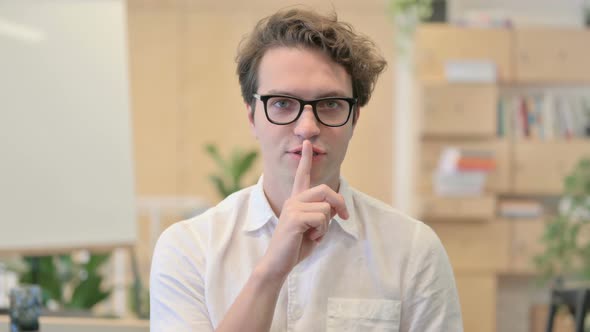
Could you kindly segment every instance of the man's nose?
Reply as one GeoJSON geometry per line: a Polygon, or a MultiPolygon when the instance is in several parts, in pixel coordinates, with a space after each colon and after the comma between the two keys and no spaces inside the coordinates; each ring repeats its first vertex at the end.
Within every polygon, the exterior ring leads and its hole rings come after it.
{"type": "Polygon", "coordinates": [[[320,124],[316,118],[310,105],[306,105],[301,115],[297,121],[294,129],[294,133],[299,136],[303,139],[308,139],[318,135],[320,132],[320,124]]]}

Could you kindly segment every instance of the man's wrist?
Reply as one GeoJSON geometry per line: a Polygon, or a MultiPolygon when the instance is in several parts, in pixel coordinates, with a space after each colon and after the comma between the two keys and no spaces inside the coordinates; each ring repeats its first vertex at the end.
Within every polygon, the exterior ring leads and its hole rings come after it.
{"type": "Polygon", "coordinates": [[[263,258],[255,267],[252,273],[252,278],[256,281],[260,282],[265,285],[276,285],[281,287],[287,277],[288,273],[283,273],[279,272],[271,267],[263,258]]]}

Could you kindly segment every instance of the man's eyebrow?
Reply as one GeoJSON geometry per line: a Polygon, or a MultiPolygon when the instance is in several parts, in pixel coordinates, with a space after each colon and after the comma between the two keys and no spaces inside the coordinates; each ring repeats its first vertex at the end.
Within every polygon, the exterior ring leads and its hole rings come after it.
{"type": "MultiPolygon", "coordinates": [[[[345,92],[336,90],[332,90],[330,91],[326,91],[318,94],[314,96],[314,99],[318,99],[328,97],[342,97],[349,98],[345,92]]],[[[303,99],[300,94],[289,91],[272,89],[267,92],[267,94],[277,94],[291,96],[303,99]]]]}

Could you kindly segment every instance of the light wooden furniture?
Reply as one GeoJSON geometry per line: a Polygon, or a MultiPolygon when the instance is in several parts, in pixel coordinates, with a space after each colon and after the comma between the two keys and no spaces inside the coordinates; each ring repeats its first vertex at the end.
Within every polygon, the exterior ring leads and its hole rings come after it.
{"type": "Polygon", "coordinates": [[[590,66],[585,62],[590,56],[590,31],[570,29],[493,29],[456,27],[438,24],[420,26],[416,35],[417,78],[420,87],[418,103],[421,121],[419,139],[418,178],[416,182],[421,218],[436,231],[446,248],[455,272],[464,318],[465,332],[496,331],[496,310],[499,277],[505,275],[534,276],[535,270],[531,258],[542,250],[539,240],[544,230],[543,220],[504,219],[497,217],[496,205],[502,196],[543,195],[560,195],[563,178],[582,155],[590,154],[590,139],[557,140],[545,141],[517,138],[511,136],[497,137],[498,99],[505,86],[552,84],[564,87],[574,84],[590,84],[590,66]],[[441,151],[447,146],[491,151],[495,156],[496,168],[488,178],[483,195],[470,197],[436,197],[433,188],[433,173],[436,168],[441,151]],[[495,62],[498,70],[498,83],[474,83],[450,84],[445,79],[444,63],[450,60],[485,60],[495,62]]]}
{"type": "Polygon", "coordinates": [[[519,29],[514,32],[514,50],[515,54],[514,63],[516,81],[529,83],[548,82],[559,82],[564,83],[587,82],[590,75],[590,67],[587,63],[590,52],[590,31],[570,28],[557,29],[553,28],[539,28],[535,29],[519,29]]]}
{"type": "MultiPolygon", "coordinates": [[[[149,321],[144,320],[122,319],[78,318],[54,317],[41,317],[40,322],[41,332],[78,332],[82,331],[87,332],[149,332],[149,321]]],[[[10,320],[8,316],[0,315],[0,332],[9,332],[9,326],[10,320]]]]}
{"type": "Polygon", "coordinates": [[[457,223],[433,222],[430,224],[434,230],[441,239],[450,258],[455,271],[459,276],[464,272],[486,272],[492,274],[499,270],[504,270],[509,266],[510,258],[510,249],[509,223],[505,222],[495,222],[471,223],[457,223]]]}
{"type": "Polygon", "coordinates": [[[423,116],[429,120],[423,123],[423,136],[440,136],[451,135],[457,137],[461,136],[468,137],[487,137],[494,136],[496,132],[495,120],[496,116],[496,103],[498,96],[498,89],[495,84],[426,84],[423,93],[429,97],[424,99],[423,116]],[[479,112],[472,112],[475,108],[479,112]],[[467,122],[471,125],[466,126],[467,122]]]}
{"type": "Polygon", "coordinates": [[[465,332],[495,332],[495,317],[488,313],[495,311],[496,301],[486,301],[486,299],[494,298],[497,286],[497,282],[495,277],[488,273],[457,273],[456,278],[461,304],[465,332]]]}
{"type": "Polygon", "coordinates": [[[590,155],[590,146],[588,140],[576,139],[567,141],[551,141],[547,142],[535,141],[517,141],[514,145],[514,162],[513,169],[514,175],[513,188],[513,192],[521,194],[557,194],[561,192],[563,179],[565,175],[569,173],[583,154],[590,155]]]}
{"type": "Polygon", "coordinates": [[[417,51],[416,55],[418,65],[417,70],[419,78],[423,81],[444,81],[444,63],[448,60],[488,59],[497,64],[500,81],[510,81],[514,74],[512,67],[512,52],[513,46],[511,33],[507,30],[499,29],[471,29],[451,26],[443,24],[422,25],[417,32],[416,41],[417,51]]]}
{"type": "Polygon", "coordinates": [[[504,192],[509,191],[510,183],[510,171],[511,161],[510,146],[507,140],[494,138],[490,136],[484,139],[469,140],[458,140],[452,136],[447,135],[443,137],[437,137],[434,139],[428,139],[422,140],[421,149],[420,178],[418,181],[419,193],[426,194],[432,192],[432,175],[436,168],[441,151],[446,147],[451,146],[463,149],[483,149],[492,151],[496,158],[496,168],[489,176],[489,181],[486,182],[486,191],[493,192],[504,192]]]}

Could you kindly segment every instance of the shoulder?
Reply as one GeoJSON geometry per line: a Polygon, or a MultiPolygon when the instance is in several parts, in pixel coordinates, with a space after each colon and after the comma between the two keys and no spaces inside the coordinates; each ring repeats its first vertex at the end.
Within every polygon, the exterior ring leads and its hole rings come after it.
{"type": "Polygon", "coordinates": [[[156,249],[169,245],[173,246],[178,249],[185,249],[189,251],[196,249],[195,246],[200,247],[206,246],[208,239],[213,232],[219,232],[225,229],[233,229],[240,220],[237,217],[241,211],[247,208],[250,195],[253,187],[248,187],[232,194],[216,205],[208,209],[204,212],[191,218],[176,222],[163,231],[158,240],[156,249]]]}
{"type": "Polygon", "coordinates": [[[442,247],[440,240],[432,228],[423,222],[408,215],[379,200],[353,188],[350,189],[355,212],[366,231],[374,230],[390,240],[394,239],[399,243],[404,243],[408,249],[415,253],[419,251],[426,253],[434,251],[439,251],[442,247]]]}
{"type": "Polygon", "coordinates": [[[412,229],[420,229],[424,227],[430,228],[421,221],[414,218],[375,198],[353,188],[350,188],[352,199],[353,208],[360,214],[366,218],[370,218],[371,222],[375,222],[383,224],[379,226],[394,226],[412,229]]]}

